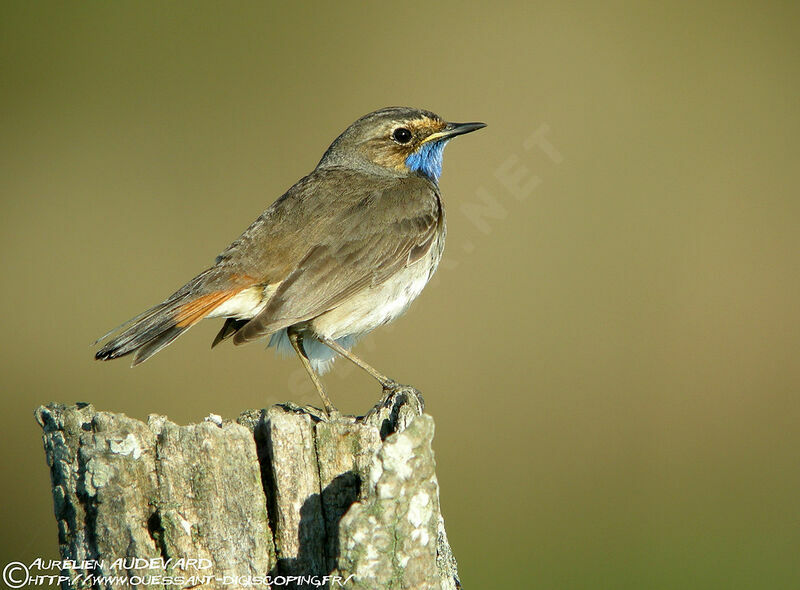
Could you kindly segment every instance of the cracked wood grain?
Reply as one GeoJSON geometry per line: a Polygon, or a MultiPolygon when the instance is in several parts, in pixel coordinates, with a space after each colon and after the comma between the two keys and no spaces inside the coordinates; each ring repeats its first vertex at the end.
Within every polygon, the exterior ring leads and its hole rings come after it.
{"type": "Polygon", "coordinates": [[[89,404],[41,406],[36,412],[50,469],[60,549],[63,559],[102,561],[106,570],[87,572],[98,575],[173,575],[164,588],[189,588],[191,576],[213,575],[202,588],[240,588],[239,580],[270,576],[257,587],[331,588],[330,576],[350,577],[345,588],[404,588],[455,590],[460,587],[455,560],[449,546],[439,504],[439,491],[431,445],[434,426],[416,389],[403,387],[395,390],[361,418],[346,417],[326,423],[291,403],[245,412],[232,422],[212,415],[202,423],[179,427],[164,416],[151,415],[146,422],[95,409],[89,404]],[[118,558],[163,559],[160,570],[131,567],[123,573],[109,566],[118,558]],[[206,568],[179,558],[206,560],[206,568]]]}

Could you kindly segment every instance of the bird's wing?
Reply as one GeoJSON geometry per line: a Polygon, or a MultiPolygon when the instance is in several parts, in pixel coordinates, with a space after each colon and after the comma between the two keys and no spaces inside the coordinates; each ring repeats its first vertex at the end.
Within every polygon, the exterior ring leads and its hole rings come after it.
{"type": "MultiPolygon", "coordinates": [[[[252,340],[299,322],[313,318],[334,308],[346,298],[367,287],[380,284],[404,267],[421,259],[431,248],[443,222],[443,213],[435,186],[426,180],[413,178],[378,182],[352,183],[340,187],[341,193],[329,195],[330,200],[321,201],[316,214],[301,207],[304,226],[280,238],[292,242],[285,252],[296,256],[298,243],[302,248],[302,255],[291,260],[284,258],[277,263],[290,266],[264,310],[235,333],[234,342],[238,344],[252,340]]],[[[294,219],[290,227],[298,224],[294,219]]]]}

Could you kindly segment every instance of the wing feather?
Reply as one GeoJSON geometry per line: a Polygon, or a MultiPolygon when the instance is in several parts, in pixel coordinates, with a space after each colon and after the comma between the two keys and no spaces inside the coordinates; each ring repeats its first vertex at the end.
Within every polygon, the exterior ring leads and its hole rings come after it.
{"type": "MultiPolygon", "coordinates": [[[[285,327],[311,319],[333,309],[344,300],[363,289],[382,283],[401,269],[420,260],[430,250],[443,226],[443,213],[437,190],[431,183],[410,182],[405,184],[396,180],[376,195],[373,189],[367,198],[358,199],[356,205],[342,210],[314,233],[304,256],[296,262],[264,310],[235,333],[234,344],[240,344],[274,332],[285,327]]],[[[302,233],[296,239],[304,239],[302,233]]]]}

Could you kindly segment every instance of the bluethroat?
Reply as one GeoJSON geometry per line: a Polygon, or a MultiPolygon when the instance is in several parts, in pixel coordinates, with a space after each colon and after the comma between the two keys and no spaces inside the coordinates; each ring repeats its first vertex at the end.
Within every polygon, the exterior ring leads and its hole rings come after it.
{"type": "Polygon", "coordinates": [[[401,315],[421,292],[439,265],[445,241],[445,212],[438,185],[444,148],[451,138],[485,127],[484,123],[451,123],[428,111],[404,107],[391,107],[372,112],[355,121],[331,144],[314,170],[280,197],[206,269],[160,303],[102,337],[98,342],[115,335],[94,356],[104,361],[132,354],[134,366],[148,359],[204,318],[227,318],[211,346],[231,338],[236,345],[269,336],[269,345],[297,353],[320,395],[327,415],[336,412],[319,379],[339,353],[369,373],[388,390],[397,384],[349,351],[361,336],[401,315]]]}

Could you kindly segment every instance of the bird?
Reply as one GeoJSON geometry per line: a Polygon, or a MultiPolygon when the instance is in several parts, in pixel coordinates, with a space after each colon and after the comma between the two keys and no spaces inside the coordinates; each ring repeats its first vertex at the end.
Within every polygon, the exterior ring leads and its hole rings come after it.
{"type": "Polygon", "coordinates": [[[338,354],[348,359],[378,380],[385,390],[399,387],[397,382],[385,376],[350,351],[360,337],[402,315],[427,284],[441,261],[446,235],[445,211],[439,187],[444,148],[452,138],[486,127],[482,122],[452,123],[427,110],[407,107],[386,107],[364,115],[344,130],[329,146],[315,168],[278,198],[236,239],[214,259],[214,263],[161,302],[101,337],[95,344],[104,343],[94,357],[104,361],[132,355],[132,367],[150,358],[203,319],[225,318],[211,348],[230,338],[235,345],[269,337],[269,345],[285,352],[296,353],[320,395],[327,418],[338,414],[320,379],[338,354]]]}

